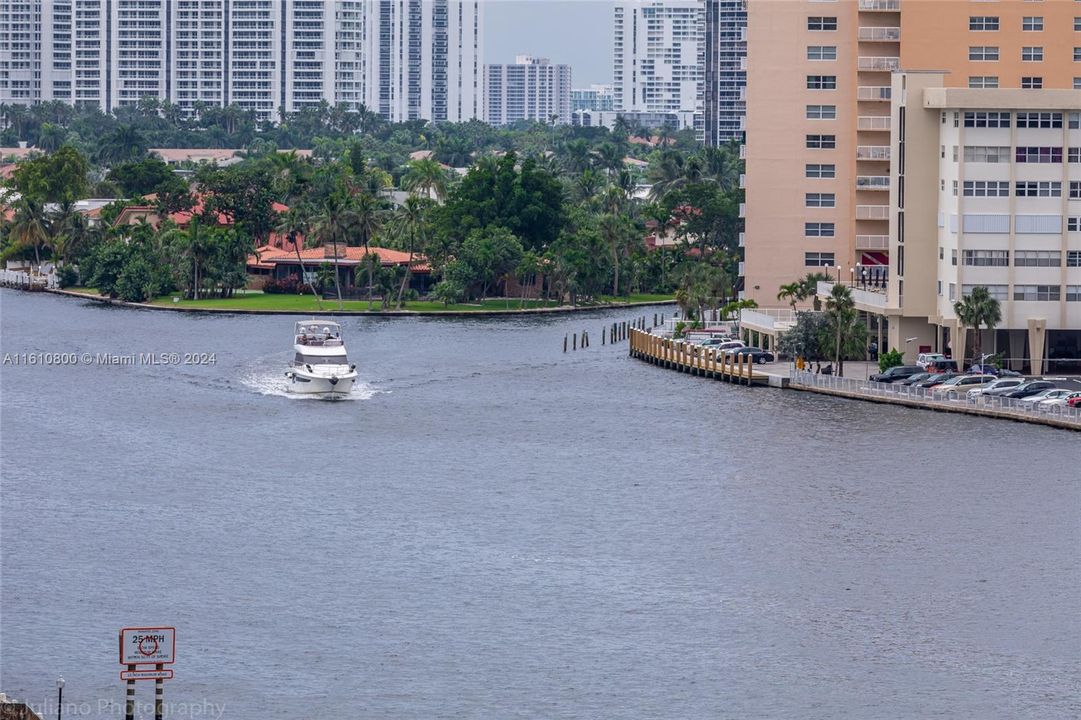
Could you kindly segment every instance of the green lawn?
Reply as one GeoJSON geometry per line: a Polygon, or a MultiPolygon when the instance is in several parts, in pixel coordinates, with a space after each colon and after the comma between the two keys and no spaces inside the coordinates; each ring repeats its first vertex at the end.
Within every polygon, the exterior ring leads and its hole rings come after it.
{"type": "MultiPolygon", "coordinates": [[[[173,298],[179,296],[171,294],[152,300],[150,304],[173,307],[230,310],[288,311],[301,312],[316,311],[320,309],[316,299],[309,295],[265,294],[260,291],[245,291],[232,298],[202,299],[198,301],[183,299],[173,303],[173,298]]],[[[441,302],[419,301],[406,302],[402,310],[416,312],[459,312],[500,311],[557,307],[557,301],[527,300],[523,303],[518,299],[488,299],[481,303],[462,303],[445,306],[441,302]]],[[[616,299],[609,297],[598,298],[602,306],[624,304],[630,302],[654,302],[672,300],[671,296],[640,294],[616,299]]],[[[355,312],[363,312],[369,310],[367,300],[345,300],[344,310],[355,312]]],[[[322,300],[322,311],[333,312],[338,310],[337,300],[322,300]]],[[[68,291],[97,295],[96,289],[83,287],[70,287],[68,291]]],[[[376,312],[383,309],[377,299],[372,307],[376,312]]],[[[579,307],[592,307],[587,304],[579,307]]]]}

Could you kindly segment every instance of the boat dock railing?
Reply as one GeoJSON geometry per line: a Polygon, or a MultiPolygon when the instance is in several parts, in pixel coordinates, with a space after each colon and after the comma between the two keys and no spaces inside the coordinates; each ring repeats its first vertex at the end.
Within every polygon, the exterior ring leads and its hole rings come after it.
{"type": "Polygon", "coordinates": [[[630,336],[630,356],[664,367],[701,376],[747,385],[769,384],[769,376],[753,371],[754,366],[751,359],[743,355],[719,352],[716,348],[699,346],[689,342],[663,337],[640,329],[631,329],[630,336]]]}
{"type": "Polygon", "coordinates": [[[0,286],[29,290],[57,289],[59,285],[56,274],[52,273],[46,275],[27,272],[3,269],[0,273],[0,286]]]}

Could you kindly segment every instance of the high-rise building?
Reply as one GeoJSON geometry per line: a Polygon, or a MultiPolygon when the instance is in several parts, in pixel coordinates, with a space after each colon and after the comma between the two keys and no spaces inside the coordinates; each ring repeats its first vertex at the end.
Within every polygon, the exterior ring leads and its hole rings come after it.
{"type": "Polygon", "coordinates": [[[746,38],[747,16],[745,0],[705,0],[704,63],[704,90],[703,94],[704,140],[707,145],[716,146],[741,137],[745,113],[744,89],[746,85],[746,72],[745,68],[747,49],[746,38]]]}
{"type": "Polygon", "coordinates": [[[462,121],[483,118],[483,50],[484,2],[480,0],[367,0],[365,36],[366,89],[365,102],[369,108],[391,121],[426,119],[438,121],[462,121]]]}
{"type": "Polygon", "coordinates": [[[702,0],[616,0],[614,7],[614,48],[613,53],[614,103],[616,111],[662,112],[701,111],[703,103],[704,49],[704,9],[702,0]]]}
{"type": "Polygon", "coordinates": [[[486,122],[495,125],[503,125],[522,120],[531,120],[561,124],[569,124],[571,119],[570,93],[572,72],[570,66],[565,64],[552,64],[550,59],[519,55],[513,64],[489,64],[485,66],[485,86],[486,122]]]}
{"type": "Polygon", "coordinates": [[[614,97],[613,86],[609,84],[594,84],[587,88],[571,89],[571,112],[582,110],[610,112],[614,110],[614,97]]]}
{"type": "Polygon", "coordinates": [[[236,104],[269,119],[324,102],[355,108],[364,103],[393,121],[412,119],[455,120],[481,117],[482,16],[480,0],[145,0],[60,0],[36,3],[0,0],[0,103],[30,103],[54,100],[97,106],[105,110],[136,103],[145,96],[167,100],[190,112],[199,102],[217,106],[236,104]]]}
{"type": "Polygon", "coordinates": [[[891,74],[898,70],[945,70],[947,86],[1024,89],[1036,100],[1040,88],[1081,88],[1076,16],[1081,15],[1074,2],[938,0],[840,0],[836,2],[809,2],[805,0],[749,0],[746,144],[744,293],[763,306],[776,305],[779,286],[815,271],[848,278],[867,271],[877,278],[895,274],[902,259],[891,250],[889,233],[892,154],[890,127],[891,74]]]}

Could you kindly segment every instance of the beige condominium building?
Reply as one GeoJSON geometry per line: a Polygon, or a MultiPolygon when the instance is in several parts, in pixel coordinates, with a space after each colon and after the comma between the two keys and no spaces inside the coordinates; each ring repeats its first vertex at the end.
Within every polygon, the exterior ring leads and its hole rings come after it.
{"type": "Polygon", "coordinates": [[[889,346],[905,349],[908,360],[922,348],[965,358],[966,331],[958,323],[953,304],[981,285],[1001,303],[1002,319],[994,331],[982,330],[981,345],[985,353],[1001,353],[1017,371],[1077,370],[1075,358],[1081,358],[1081,91],[947,88],[948,76],[942,72],[894,73],[892,86],[889,248],[892,269],[886,295],[854,289],[862,308],[889,318],[889,346]]]}
{"type": "Polygon", "coordinates": [[[943,70],[943,83],[948,87],[1022,89],[1035,101],[1043,89],[1081,88],[1081,2],[1065,0],[748,0],[746,175],[744,294],[764,307],[785,305],[776,298],[779,286],[812,272],[826,272],[845,281],[866,277],[884,287],[897,269],[890,238],[892,74],[899,70],[943,70]]]}

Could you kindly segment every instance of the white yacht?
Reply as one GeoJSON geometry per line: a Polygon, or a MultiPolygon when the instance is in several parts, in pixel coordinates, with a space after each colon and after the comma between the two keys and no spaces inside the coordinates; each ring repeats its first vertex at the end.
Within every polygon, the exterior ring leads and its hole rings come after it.
{"type": "Polygon", "coordinates": [[[349,363],[339,324],[329,321],[311,320],[296,323],[294,345],[295,356],[286,374],[288,381],[287,390],[292,393],[312,395],[329,399],[345,398],[352,390],[357,377],[356,365],[349,363]]]}

